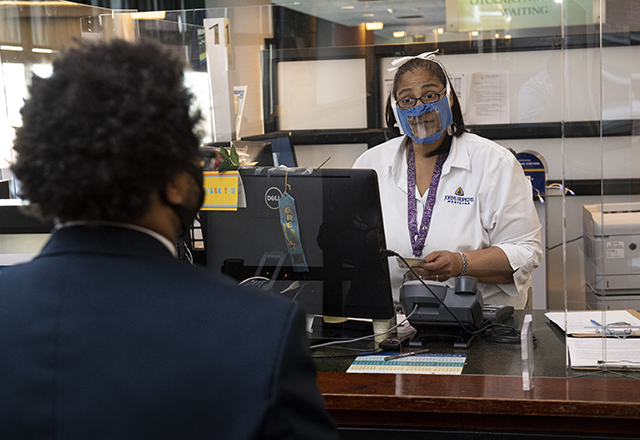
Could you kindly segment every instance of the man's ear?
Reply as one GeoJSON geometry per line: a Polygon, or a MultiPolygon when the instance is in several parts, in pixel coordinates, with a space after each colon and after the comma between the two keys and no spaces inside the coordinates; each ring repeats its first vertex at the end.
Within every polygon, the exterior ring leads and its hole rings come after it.
{"type": "Polygon", "coordinates": [[[183,205],[187,201],[190,188],[190,182],[191,176],[186,172],[182,171],[177,173],[171,181],[167,185],[165,189],[165,198],[168,203],[172,205],[183,205]]]}

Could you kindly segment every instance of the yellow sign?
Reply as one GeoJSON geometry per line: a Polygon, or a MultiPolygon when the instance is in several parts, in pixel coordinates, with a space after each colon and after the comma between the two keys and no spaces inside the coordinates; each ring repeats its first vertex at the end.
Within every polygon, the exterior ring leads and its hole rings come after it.
{"type": "Polygon", "coordinates": [[[563,1],[549,0],[447,0],[447,30],[463,32],[485,30],[504,30],[530,28],[552,27],[572,25],[585,25],[599,22],[600,16],[600,0],[564,0],[564,20],[563,16],[563,1]]]}
{"type": "Polygon", "coordinates": [[[237,171],[215,172],[217,171],[204,171],[204,179],[205,199],[201,210],[220,211],[236,211],[238,204],[238,182],[239,176],[237,171]]]}

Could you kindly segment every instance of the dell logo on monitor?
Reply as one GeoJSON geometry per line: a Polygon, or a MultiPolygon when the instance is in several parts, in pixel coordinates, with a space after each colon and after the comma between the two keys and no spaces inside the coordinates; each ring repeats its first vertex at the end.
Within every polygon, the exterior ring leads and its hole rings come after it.
{"type": "Polygon", "coordinates": [[[275,187],[270,187],[265,193],[265,202],[270,209],[277,210],[279,207],[279,201],[282,194],[281,190],[275,187]]]}

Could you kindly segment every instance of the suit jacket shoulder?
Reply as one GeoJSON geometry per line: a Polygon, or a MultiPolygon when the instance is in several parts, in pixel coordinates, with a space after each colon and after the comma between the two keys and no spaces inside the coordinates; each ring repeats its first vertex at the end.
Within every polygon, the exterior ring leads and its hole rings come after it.
{"type": "Polygon", "coordinates": [[[304,315],[295,303],[263,293],[246,290],[202,268],[176,261],[166,247],[154,238],[136,231],[104,229],[73,228],[57,230],[36,260],[0,271],[0,350],[11,355],[0,358],[0,438],[117,438],[121,439],[206,438],[262,439],[266,438],[336,438],[335,430],[315,383],[315,365],[309,355],[304,328],[304,315]]]}

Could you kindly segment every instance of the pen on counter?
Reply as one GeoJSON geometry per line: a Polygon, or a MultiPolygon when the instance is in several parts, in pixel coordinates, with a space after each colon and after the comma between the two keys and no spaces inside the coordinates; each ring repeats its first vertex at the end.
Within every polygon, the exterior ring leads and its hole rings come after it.
{"type": "MultiPolygon", "coordinates": [[[[631,327],[631,323],[623,321],[618,321],[616,322],[610,323],[603,327],[627,327],[631,327]]],[[[592,319],[589,321],[594,325],[600,327],[604,326],[600,323],[592,319]]]]}
{"type": "Polygon", "coordinates": [[[401,358],[415,355],[423,353],[429,352],[429,349],[424,349],[420,350],[410,352],[402,353],[401,353],[397,355],[388,356],[384,358],[384,361],[387,361],[401,358]]]}
{"type": "Polygon", "coordinates": [[[601,360],[597,360],[598,368],[609,368],[621,370],[629,370],[636,371],[640,370],[640,362],[628,360],[615,360],[611,361],[601,360]]]}

